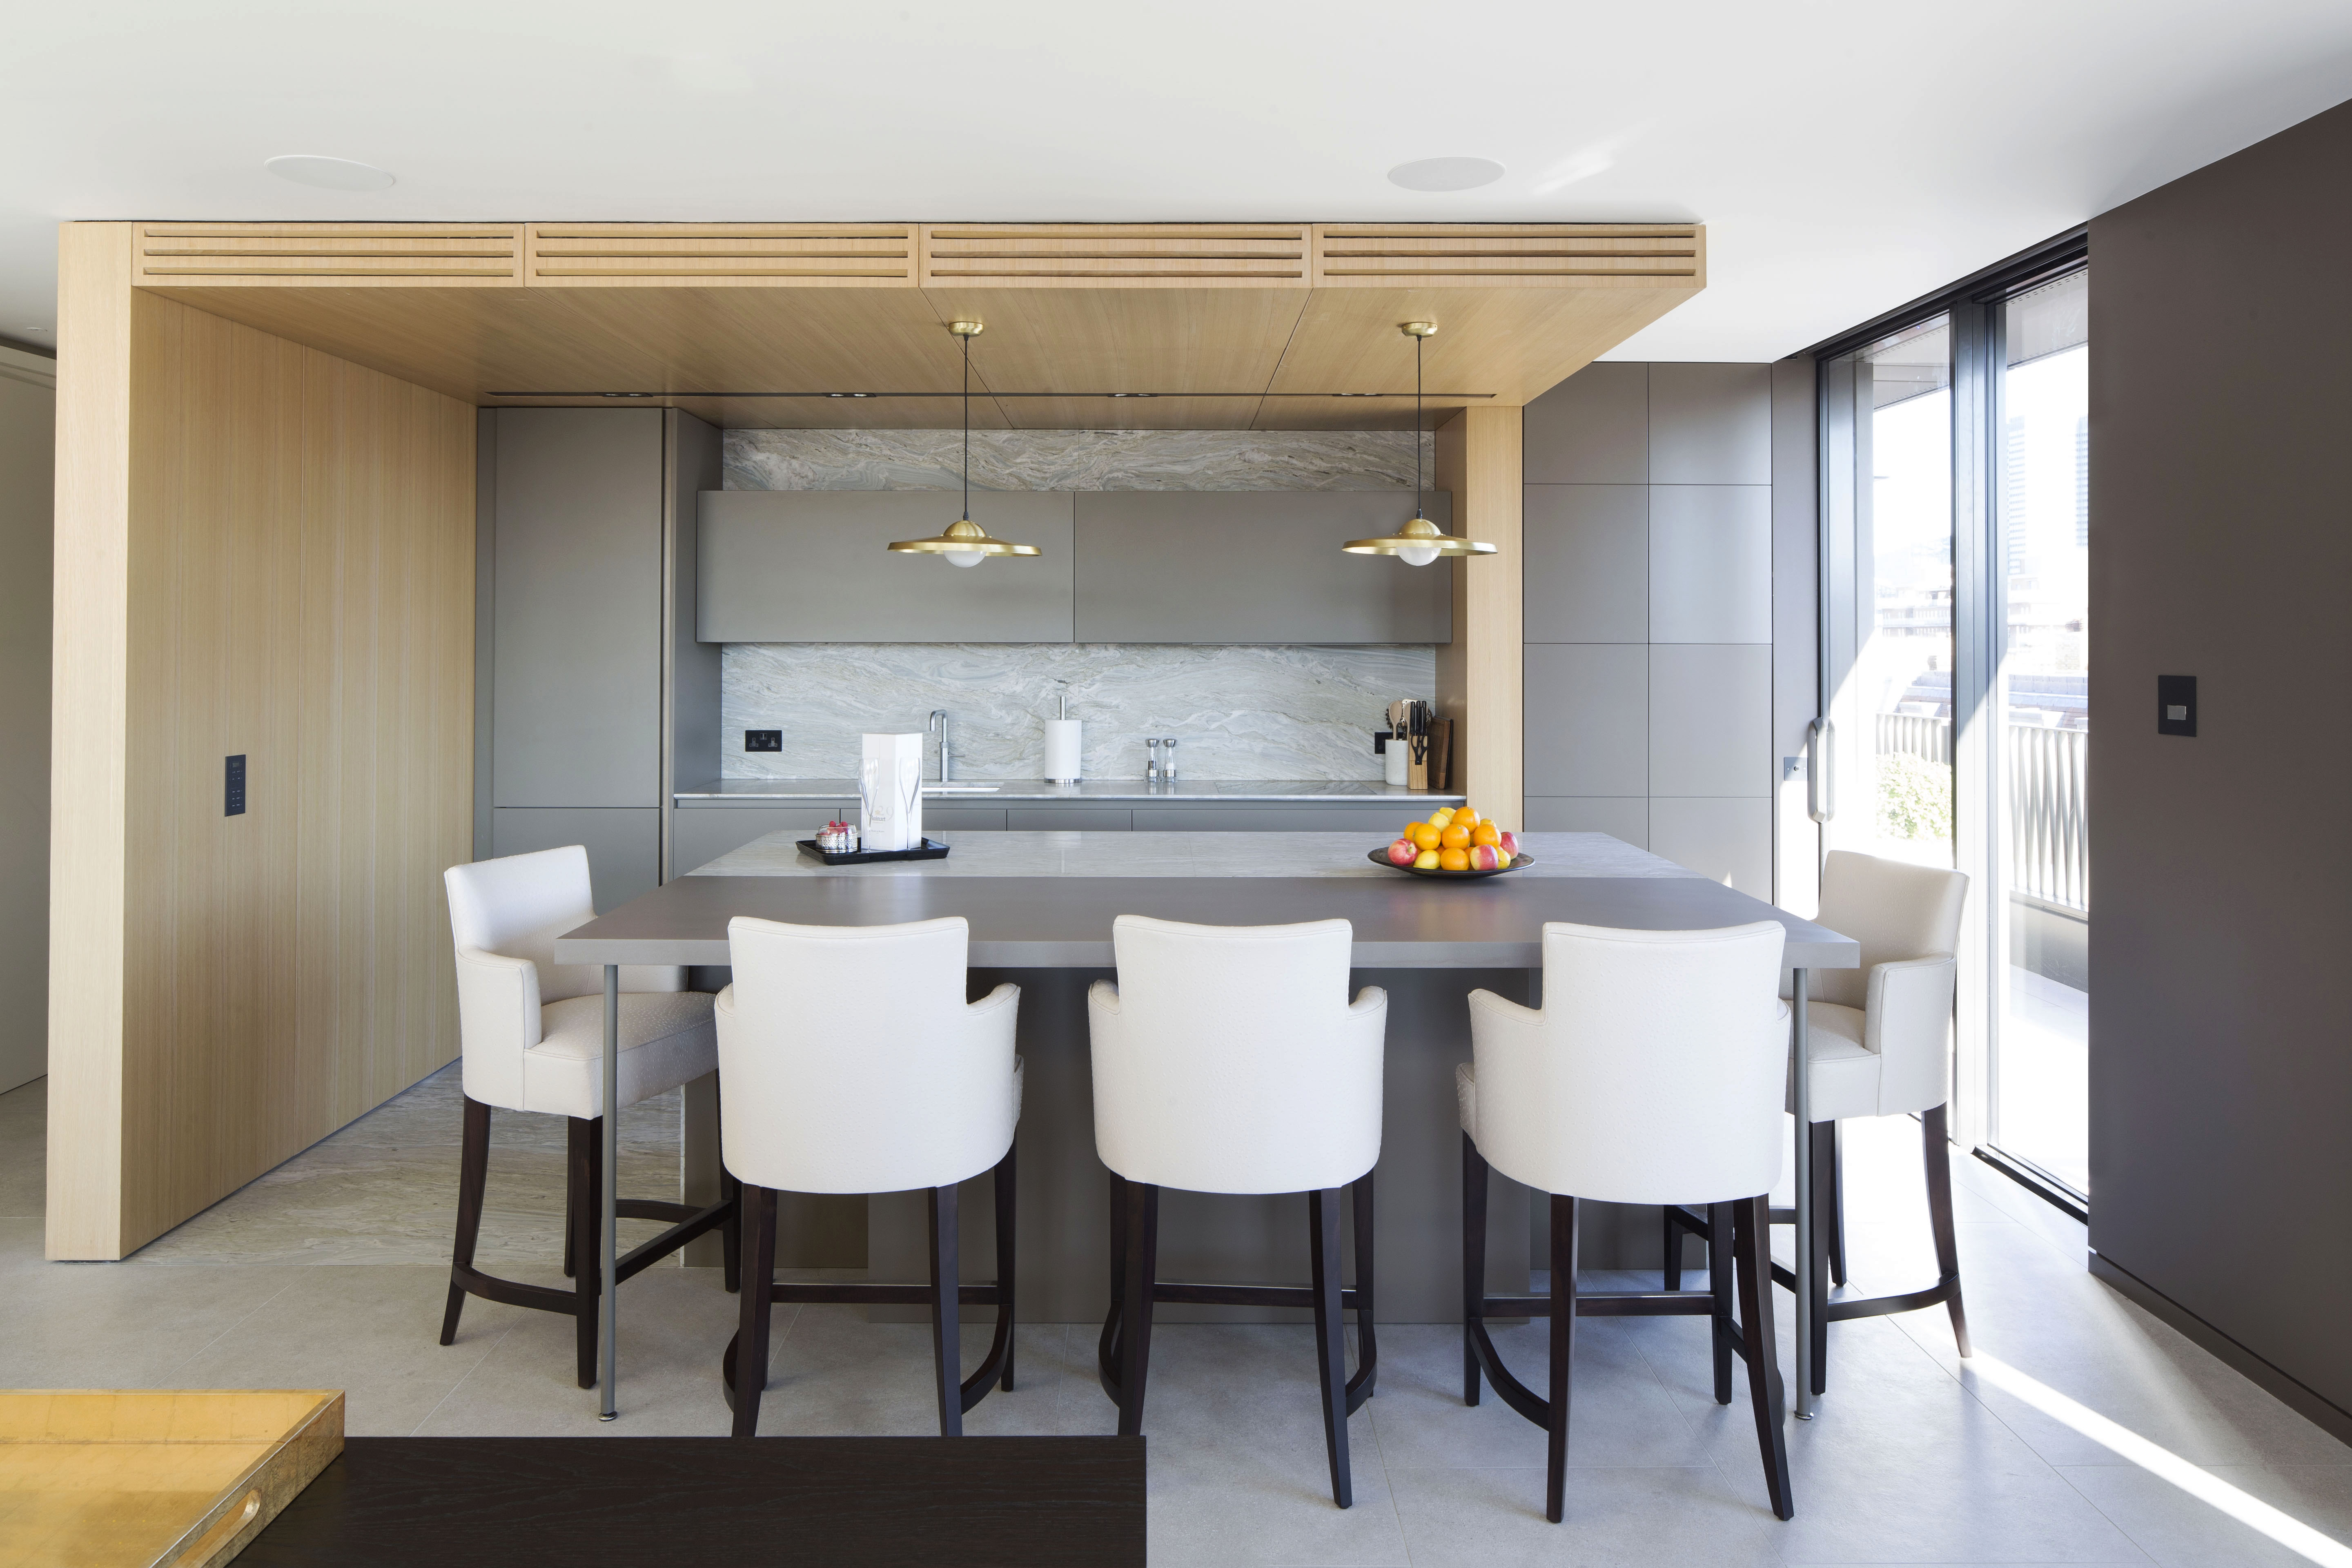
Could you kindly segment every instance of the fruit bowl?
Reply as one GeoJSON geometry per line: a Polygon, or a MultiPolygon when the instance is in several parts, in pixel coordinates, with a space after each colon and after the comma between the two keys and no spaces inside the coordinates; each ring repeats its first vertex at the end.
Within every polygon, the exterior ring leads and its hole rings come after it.
{"type": "Polygon", "coordinates": [[[1463,869],[1423,868],[1410,865],[1399,865],[1389,859],[1386,847],[1370,851],[1369,858],[1375,864],[1388,869],[1418,877],[1437,879],[1475,879],[1495,877],[1523,868],[1534,863],[1533,858],[1525,852],[1519,853],[1507,865],[1488,869],[1463,869]]]}

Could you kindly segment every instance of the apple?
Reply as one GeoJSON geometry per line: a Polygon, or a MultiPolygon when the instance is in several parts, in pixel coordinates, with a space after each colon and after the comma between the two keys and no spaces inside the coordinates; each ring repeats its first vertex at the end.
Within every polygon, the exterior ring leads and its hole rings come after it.
{"type": "Polygon", "coordinates": [[[1415,868],[1426,870],[1439,868],[1440,863],[1439,852],[1433,849],[1420,851],[1412,863],[1415,868]]]}
{"type": "Polygon", "coordinates": [[[1388,847],[1387,855],[1392,864],[1401,867],[1408,867],[1413,864],[1421,852],[1417,845],[1408,838],[1401,838],[1388,847]]]}
{"type": "Polygon", "coordinates": [[[1502,858],[1496,846],[1477,845],[1470,849],[1470,868],[1475,870],[1489,871],[1497,869],[1507,863],[1502,858]]]}
{"type": "Polygon", "coordinates": [[[1508,831],[1500,832],[1497,847],[1506,865],[1517,858],[1519,851],[1517,842],[1514,834],[1508,831]]]}

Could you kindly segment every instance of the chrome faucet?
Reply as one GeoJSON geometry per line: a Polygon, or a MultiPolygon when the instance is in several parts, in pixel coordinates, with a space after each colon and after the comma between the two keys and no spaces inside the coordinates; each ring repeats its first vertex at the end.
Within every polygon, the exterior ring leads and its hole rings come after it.
{"type": "Polygon", "coordinates": [[[949,713],[945,710],[930,710],[927,723],[927,730],[939,734],[940,769],[940,782],[946,783],[951,779],[951,753],[949,728],[949,713]]]}

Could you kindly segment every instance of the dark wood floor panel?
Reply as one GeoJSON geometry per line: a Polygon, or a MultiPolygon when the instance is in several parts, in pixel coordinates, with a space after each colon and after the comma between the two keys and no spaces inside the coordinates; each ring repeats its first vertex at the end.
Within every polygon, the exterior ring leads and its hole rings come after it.
{"type": "Polygon", "coordinates": [[[861,1564],[1116,1568],[1145,1563],[1144,1439],[1104,1437],[706,1438],[359,1438],[238,1557],[240,1568],[593,1568],[598,1565],[706,1563],[734,1568],[852,1568],[861,1564]]]}

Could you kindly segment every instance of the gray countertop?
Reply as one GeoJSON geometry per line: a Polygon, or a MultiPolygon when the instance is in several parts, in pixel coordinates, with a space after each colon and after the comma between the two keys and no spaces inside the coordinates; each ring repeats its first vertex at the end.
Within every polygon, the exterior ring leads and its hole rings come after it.
{"type": "MultiPolygon", "coordinates": [[[[1181,779],[1159,784],[1139,779],[1088,779],[1070,785],[1039,780],[955,781],[995,784],[988,793],[970,793],[961,789],[934,793],[937,785],[926,784],[925,798],[945,803],[983,805],[993,802],[1124,803],[1145,801],[1165,804],[1269,803],[1376,804],[1391,801],[1434,805],[1461,802],[1461,793],[1415,791],[1370,781],[1195,781],[1181,779]]],[[[675,793],[677,802],[742,801],[822,801],[855,799],[858,789],[853,779],[746,779],[736,777],[675,793]]]]}
{"type": "Polygon", "coordinates": [[[982,968],[1111,968],[1111,924],[1120,912],[1214,924],[1276,924],[1339,916],[1355,924],[1355,963],[1361,968],[1532,968],[1540,966],[1540,926],[1551,921],[1650,930],[1705,929],[1775,919],[1789,931],[1788,962],[1809,967],[1853,967],[1860,956],[1853,941],[1601,834],[1538,834],[1522,842],[1538,864],[1510,876],[1456,883],[1412,878],[1370,865],[1365,837],[1352,834],[1172,834],[1117,832],[945,835],[954,847],[947,859],[836,868],[802,858],[787,835],[770,835],[691,875],[678,878],[558,940],[557,963],[727,964],[727,921],[738,915],[817,925],[874,925],[958,915],[971,922],[970,963],[982,968]]]}

